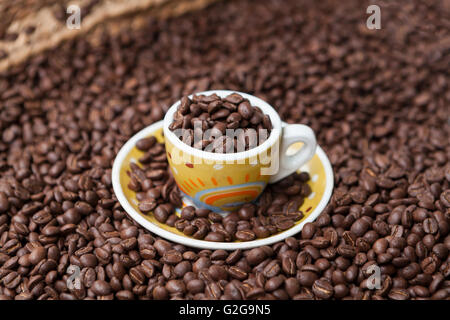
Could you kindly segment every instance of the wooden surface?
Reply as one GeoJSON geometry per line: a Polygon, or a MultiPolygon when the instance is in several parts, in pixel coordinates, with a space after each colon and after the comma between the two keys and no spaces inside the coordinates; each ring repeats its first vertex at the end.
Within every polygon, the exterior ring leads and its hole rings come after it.
{"type": "Polygon", "coordinates": [[[75,1],[47,0],[0,0],[0,71],[22,62],[31,56],[39,53],[47,49],[53,48],[63,41],[82,35],[89,36],[102,29],[112,33],[124,26],[128,28],[139,28],[151,16],[162,18],[180,15],[189,11],[201,9],[218,0],[79,0],[75,1]],[[77,4],[81,9],[81,26],[80,30],[67,28],[66,19],[70,16],[66,12],[66,7],[71,4],[77,4]]]}

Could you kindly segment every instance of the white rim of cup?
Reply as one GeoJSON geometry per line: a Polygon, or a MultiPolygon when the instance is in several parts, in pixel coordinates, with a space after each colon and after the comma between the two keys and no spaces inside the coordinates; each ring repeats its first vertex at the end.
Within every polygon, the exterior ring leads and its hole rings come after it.
{"type": "Polygon", "coordinates": [[[148,136],[164,126],[162,120],[141,130],[125,143],[117,155],[112,167],[112,182],[114,191],[118,200],[122,207],[130,216],[134,220],[146,229],[155,234],[168,240],[190,247],[202,249],[210,249],[214,250],[221,249],[226,250],[249,249],[270,244],[281,241],[300,232],[305,223],[313,222],[326,206],[331,196],[334,183],[334,178],[332,168],[328,158],[325,153],[318,144],[316,152],[324,167],[326,179],[326,186],[322,197],[318,205],[308,216],[304,221],[285,231],[267,238],[243,242],[214,242],[195,239],[179,235],[163,229],[143,217],[142,214],[133,208],[126,197],[121,187],[120,180],[120,171],[122,163],[137,141],[148,136]]]}
{"type": "Polygon", "coordinates": [[[211,90],[196,93],[188,96],[191,100],[194,95],[206,95],[217,94],[219,97],[224,98],[232,93],[236,93],[249,100],[251,105],[259,107],[263,112],[269,116],[272,122],[273,129],[269,136],[269,138],[260,145],[252,149],[245,151],[234,153],[216,153],[200,150],[187,145],[180,140],[169,128],[169,127],[173,120],[173,116],[182,100],[179,100],[170,107],[163,120],[164,126],[164,133],[165,139],[167,139],[179,149],[198,158],[210,160],[228,162],[241,160],[254,157],[262,153],[277,142],[281,135],[282,126],[280,117],[273,107],[263,100],[255,96],[237,91],[227,90],[211,90]]]}

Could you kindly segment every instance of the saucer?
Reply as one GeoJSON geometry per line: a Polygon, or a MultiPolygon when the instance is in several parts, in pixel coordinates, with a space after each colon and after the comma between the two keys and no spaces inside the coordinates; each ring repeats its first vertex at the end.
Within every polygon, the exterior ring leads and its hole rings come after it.
{"type": "MultiPolygon", "coordinates": [[[[227,250],[246,249],[267,245],[281,241],[300,232],[305,223],[314,221],[326,206],[332,194],[333,186],[333,173],[330,161],[321,147],[317,146],[316,153],[311,160],[298,169],[308,172],[311,178],[309,182],[312,192],[306,199],[299,209],[305,216],[291,228],[266,238],[243,242],[238,241],[232,242],[214,242],[194,239],[185,235],[174,227],[158,222],[151,212],[147,214],[141,213],[138,208],[138,202],[136,198],[136,193],[127,187],[130,179],[127,173],[130,169],[130,162],[136,162],[144,153],[135,147],[137,140],[154,135],[158,142],[164,143],[163,130],[163,121],[159,121],[143,129],[126,142],[117,155],[112,168],[112,177],[113,189],[120,204],[132,219],[151,232],[165,239],[191,247],[214,250],[221,249],[227,250]]],[[[296,143],[287,150],[287,154],[293,154],[302,147],[302,143],[296,143]]]]}

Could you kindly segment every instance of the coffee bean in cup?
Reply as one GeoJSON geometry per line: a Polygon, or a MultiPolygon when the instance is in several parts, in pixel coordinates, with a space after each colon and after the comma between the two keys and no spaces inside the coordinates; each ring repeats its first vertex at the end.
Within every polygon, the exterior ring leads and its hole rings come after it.
{"type": "Polygon", "coordinates": [[[266,141],[269,136],[272,129],[272,123],[270,117],[264,113],[258,106],[252,106],[249,100],[237,93],[233,93],[223,98],[219,97],[217,94],[205,95],[193,95],[191,100],[187,95],[182,98],[176,111],[173,117],[173,121],[169,127],[183,142],[190,146],[201,150],[218,153],[229,153],[245,151],[254,148],[266,141]]]}

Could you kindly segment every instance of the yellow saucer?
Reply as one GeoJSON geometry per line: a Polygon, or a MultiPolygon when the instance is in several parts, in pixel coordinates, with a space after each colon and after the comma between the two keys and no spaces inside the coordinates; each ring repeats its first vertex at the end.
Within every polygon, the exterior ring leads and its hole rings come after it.
{"type": "MultiPolygon", "coordinates": [[[[294,235],[300,231],[305,223],[314,221],[326,206],[331,196],[333,187],[333,174],[330,162],[325,153],[319,146],[317,146],[316,153],[312,159],[298,170],[309,172],[311,178],[309,182],[312,192],[310,196],[306,198],[299,210],[304,213],[304,217],[291,228],[270,237],[246,242],[214,242],[202,240],[198,240],[187,236],[175,228],[159,222],[154,217],[152,213],[146,214],[141,213],[138,207],[138,202],[136,198],[136,193],[127,187],[131,177],[126,172],[130,170],[130,162],[136,162],[144,154],[135,147],[136,142],[141,139],[153,135],[157,138],[158,142],[164,143],[163,130],[163,121],[159,121],[140,131],[125,143],[117,155],[113,165],[112,176],[113,188],[119,202],[126,212],[136,221],[145,228],[161,237],[187,246],[206,249],[223,249],[227,250],[246,249],[271,244],[277,242],[294,235]]],[[[292,154],[301,148],[302,143],[298,143],[291,146],[288,150],[288,154],[292,154]]]]}

